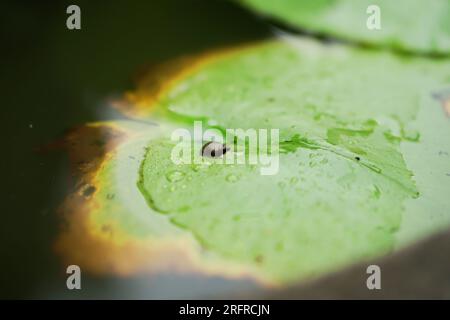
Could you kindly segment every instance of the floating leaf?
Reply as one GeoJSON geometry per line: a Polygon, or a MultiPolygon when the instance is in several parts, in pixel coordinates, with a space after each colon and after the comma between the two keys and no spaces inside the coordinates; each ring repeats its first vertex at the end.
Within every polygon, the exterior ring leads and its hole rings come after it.
{"type": "MultiPolygon", "coordinates": [[[[395,55],[320,43],[302,38],[285,38],[189,59],[190,67],[181,67],[155,89],[154,81],[143,79],[141,86],[117,107],[140,121],[115,122],[108,124],[126,135],[102,156],[101,164],[84,176],[75,197],[81,204],[73,204],[74,196],[69,197],[65,210],[78,212],[68,219],[70,228],[62,235],[59,249],[77,245],[75,239],[82,236],[85,240],[74,255],[71,250],[60,250],[100,272],[107,267],[126,273],[169,267],[232,276],[251,276],[265,283],[280,283],[313,277],[360,260],[384,254],[450,224],[448,194],[450,183],[448,162],[450,126],[439,101],[432,94],[442,91],[449,79],[450,69],[448,62],[414,58],[406,59],[395,55]],[[280,129],[280,144],[272,152],[279,151],[279,173],[270,176],[261,175],[261,164],[222,164],[220,158],[209,157],[201,163],[174,163],[170,157],[177,143],[171,140],[171,134],[176,127],[191,130],[194,120],[200,120],[205,128],[213,127],[223,132],[227,129],[280,129]],[[98,252],[108,252],[108,258],[99,263],[98,252]],[[85,185],[96,187],[85,194],[85,185]],[[143,124],[151,120],[159,125],[143,124]]],[[[195,141],[194,145],[200,150],[204,141],[195,141]]],[[[244,150],[243,154],[250,156],[253,150],[244,150]]]]}
{"type": "Polygon", "coordinates": [[[245,6],[282,21],[291,26],[303,30],[309,30],[316,33],[337,37],[342,39],[375,45],[379,47],[390,47],[404,51],[444,54],[448,55],[450,51],[450,1],[446,0],[425,1],[421,0],[379,0],[375,1],[369,0],[281,0],[238,0],[245,6]],[[366,22],[374,12],[369,8],[376,4],[380,10],[380,29],[369,29],[366,22]]]}

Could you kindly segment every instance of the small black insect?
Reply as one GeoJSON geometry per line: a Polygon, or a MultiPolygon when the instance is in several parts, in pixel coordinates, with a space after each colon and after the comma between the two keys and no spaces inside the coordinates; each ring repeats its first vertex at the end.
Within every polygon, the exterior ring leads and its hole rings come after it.
{"type": "Polygon", "coordinates": [[[358,156],[354,158],[358,161],[362,160],[360,158],[360,157],[359,158],[358,156]]]}
{"type": "Polygon", "coordinates": [[[230,149],[224,144],[213,141],[210,141],[203,145],[202,150],[202,156],[206,157],[217,158],[218,158],[224,155],[230,149]]]}

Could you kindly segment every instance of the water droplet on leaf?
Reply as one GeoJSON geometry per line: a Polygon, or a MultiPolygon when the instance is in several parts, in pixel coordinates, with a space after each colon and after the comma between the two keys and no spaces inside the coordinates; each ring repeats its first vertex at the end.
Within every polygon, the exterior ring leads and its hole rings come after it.
{"type": "Polygon", "coordinates": [[[166,177],[169,182],[178,182],[183,180],[185,175],[183,172],[175,170],[176,171],[171,171],[168,173],[167,173],[166,177]]]}
{"type": "Polygon", "coordinates": [[[226,181],[230,182],[234,183],[232,182],[237,182],[239,179],[236,175],[232,174],[230,174],[226,176],[226,181]]]}

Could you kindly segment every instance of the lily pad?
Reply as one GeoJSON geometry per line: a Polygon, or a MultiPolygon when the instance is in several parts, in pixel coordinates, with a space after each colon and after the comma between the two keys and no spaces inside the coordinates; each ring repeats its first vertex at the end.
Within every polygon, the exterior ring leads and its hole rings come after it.
{"type": "Polygon", "coordinates": [[[446,0],[427,1],[419,0],[399,0],[395,1],[385,0],[374,1],[370,0],[317,0],[313,1],[305,0],[238,0],[244,5],[263,14],[277,19],[299,30],[306,30],[347,40],[374,45],[378,47],[388,47],[413,52],[445,54],[450,54],[450,1],[446,0]],[[373,12],[369,8],[376,4],[380,10],[380,29],[373,30],[368,28],[366,23],[373,12]]]}
{"type": "MultiPolygon", "coordinates": [[[[77,210],[85,214],[79,218],[72,218],[71,231],[63,234],[59,249],[72,245],[73,230],[83,223],[85,235],[102,241],[101,248],[108,247],[109,257],[105,266],[113,266],[124,273],[169,267],[232,276],[249,276],[266,283],[281,283],[314,277],[358,261],[388,253],[450,224],[450,203],[446,200],[450,185],[448,161],[450,124],[439,99],[433,98],[449,86],[450,68],[448,62],[402,57],[389,53],[377,52],[289,37],[187,59],[190,65],[183,67],[176,61],[177,70],[155,88],[155,74],[149,74],[118,108],[137,120],[107,124],[124,133],[124,138],[103,155],[101,164],[83,177],[77,195],[87,183],[96,190],[85,196],[77,210]],[[271,153],[279,152],[279,172],[274,175],[261,175],[260,164],[224,164],[218,159],[205,159],[201,164],[172,162],[171,155],[177,143],[170,138],[173,130],[180,128],[192,130],[193,121],[201,121],[205,128],[228,129],[279,129],[281,142],[271,153]]],[[[93,261],[100,249],[86,241],[87,252],[77,251],[81,264],[93,261]]],[[[73,210],[73,195],[66,208],[73,210]]],[[[194,145],[201,146],[205,141],[193,141],[194,145]]],[[[240,152],[232,147],[231,154],[240,152]]],[[[239,142],[237,137],[229,145],[239,142]]]]}

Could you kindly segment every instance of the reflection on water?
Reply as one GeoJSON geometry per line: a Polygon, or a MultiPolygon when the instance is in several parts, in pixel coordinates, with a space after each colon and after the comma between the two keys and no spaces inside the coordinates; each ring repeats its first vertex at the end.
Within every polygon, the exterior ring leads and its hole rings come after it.
{"type": "MultiPolygon", "coordinates": [[[[62,152],[50,151],[43,146],[62,137],[68,129],[84,123],[105,118],[104,109],[105,101],[131,88],[133,78],[141,68],[175,57],[237,42],[246,42],[270,35],[270,28],[242,9],[227,1],[195,0],[155,0],[150,1],[109,1],[107,5],[90,1],[78,1],[82,14],[82,31],[68,31],[65,26],[65,9],[70,3],[66,1],[21,4],[12,2],[5,4],[2,11],[5,34],[1,80],[7,94],[2,99],[4,137],[8,148],[3,196],[4,204],[1,240],[2,245],[0,297],[11,298],[77,298],[81,297],[114,298],[188,298],[233,292],[234,289],[249,288],[249,283],[228,281],[217,278],[201,278],[192,275],[174,276],[169,274],[154,278],[139,276],[129,279],[83,275],[82,292],[72,292],[65,289],[65,268],[51,249],[60,224],[55,212],[64,194],[73,187],[68,173],[66,156],[62,152]]],[[[116,115],[111,110],[106,118],[116,115]]]]}

